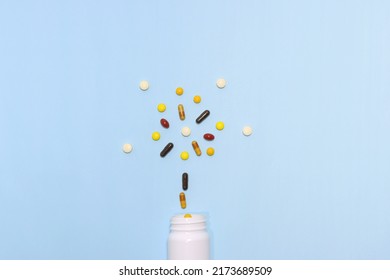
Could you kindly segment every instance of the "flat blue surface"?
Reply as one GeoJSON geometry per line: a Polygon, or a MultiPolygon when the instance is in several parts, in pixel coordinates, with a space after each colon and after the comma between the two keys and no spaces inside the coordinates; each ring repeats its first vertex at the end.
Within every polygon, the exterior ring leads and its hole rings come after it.
{"type": "Polygon", "coordinates": [[[170,216],[178,213],[197,212],[208,214],[211,237],[214,259],[390,259],[390,1],[256,1],[0,1],[0,259],[165,259],[170,216]],[[190,185],[187,195],[188,208],[182,212],[178,198],[183,170],[189,173],[190,185]],[[214,133],[216,154],[213,158],[205,155],[207,144],[201,137],[206,132],[214,133]],[[166,158],[160,158],[159,152],[171,140],[176,146],[166,158]],[[187,118],[183,123],[179,120],[176,107],[180,102],[185,105],[187,118]],[[190,143],[196,138],[204,152],[200,158],[196,157],[190,143]],[[194,120],[206,108],[212,113],[200,126],[194,120]],[[214,81],[223,76],[229,82],[224,90],[217,89],[214,81]],[[184,138],[179,133],[185,124],[192,128],[191,138],[184,138]],[[254,128],[253,136],[244,137],[240,131],[247,124],[254,128]],[[145,92],[139,91],[138,84],[143,79],[150,81],[150,89],[145,92]],[[161,116],[171,121],[171,128],[164,130],[159,123],[161,116]],[[122,153],[123,143],[130,143],[135,147],[131,154],[122,153]],[[156,107],[162,101],[169,107],[164,114],[157,112],[156,107]],[[192,154],[185,163],[178,156],[185,149],[192,154]],[[219,120],[226,122],[224,131],[216,131],[214,125],[219,120]],[[161,141],[151,141],[151,132],[161,131],[161,141]],[[191,101],[196,92],[203,97],[202,103],[197,105],[191,101]],[[176,86],[182,86],[186,92],[180,97],[174,93],[176,86]]]}

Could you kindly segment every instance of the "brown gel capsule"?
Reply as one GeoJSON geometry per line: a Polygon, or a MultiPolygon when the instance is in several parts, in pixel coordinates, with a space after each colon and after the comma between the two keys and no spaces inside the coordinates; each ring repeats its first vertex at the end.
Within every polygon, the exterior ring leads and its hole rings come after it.
{"type": "Polygon", "coordinates": [[[181,208],[184,209],[186,208],[186,198],[184,192],[181,192],[179,197],[180,199],[181,208]]]}
{"type": "Polygon", "coordinates": [[[165,128],[169,128],[169,126],[170,126],[168,121],[166,119],[162,118],[160,121],[161,125],[165,128]]]}
{"type": "Polygon", "coordinates": [[[200,156],[202,153],[198,144],[196,141],[192,141],[192,145],[195,152],[197,156],[200,156]]]}
{"type": "Polygon", "coordinates": [[[172,149],[174,145],[173,146],[173,142],[172,144],[171,142],[167,144],[161,152],[160,155],[161,157],[165,157],[172,149]]]}
{"type": "Polygon", "coordinates": [[[210,111],[208,110],[204,110],[206,111],[202,112],[196,120],[196,123],[199,124],[203,121],[210,115],[210,111]]]}
{"type": "Polygon", "coordinates": [[[180,120],[185,120],[185,116],[184,107],[182,104],[179,104],[178,107],[179,116],[180,120]]]}
{"type": "Polygon", "coordinates": [[[182,175],[182,187],[185,192],[188,188],[188,173],[184,172],[182,175]]]}
{"type": "Polygon", "coordinates": [[[203,138],[208,141],[211,141],[215,139],[214,135],[210,133],[205,133],[207,134],[204,134],[203,138]]]}

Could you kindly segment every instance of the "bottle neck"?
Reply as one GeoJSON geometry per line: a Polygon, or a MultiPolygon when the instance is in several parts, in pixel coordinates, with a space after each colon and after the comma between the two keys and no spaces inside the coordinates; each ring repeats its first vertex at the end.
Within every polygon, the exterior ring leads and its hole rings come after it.
{"type": "Polygon", "coordinates": [[[201,223],[196,223],[178,224],[171,224],[171,228],[170,226],[171,231],[202,231],[206,230],[206,223],[204,222],[199,222],[201,223]]]}

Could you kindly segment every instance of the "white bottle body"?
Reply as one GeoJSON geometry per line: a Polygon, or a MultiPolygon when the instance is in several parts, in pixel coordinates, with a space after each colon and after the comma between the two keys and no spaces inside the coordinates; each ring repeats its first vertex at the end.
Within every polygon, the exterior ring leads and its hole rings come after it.
{"type": "Polygon", "coordinates": [[[206,225],[206,220],[205,216],[193,214],[191,218],[184,218],[184,215],[178,215],[171,218],[171,230],[168,239],[168,260],[206,260],[210,259],[210,243],[206,225]]]}

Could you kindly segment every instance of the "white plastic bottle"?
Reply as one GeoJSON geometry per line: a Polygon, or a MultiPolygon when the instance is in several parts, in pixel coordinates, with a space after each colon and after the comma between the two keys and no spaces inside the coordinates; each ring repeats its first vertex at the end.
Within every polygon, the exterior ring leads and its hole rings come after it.
{"type": "Polygon", "coordinates": [[[210,257],[210,243],[206,223],[206,217],[203,215],[195,214],[188,216],[190,214],[182,215],[173,216],[171,219],[170,233],[168,239],[168,260],[208,260],[210,257]]]}

